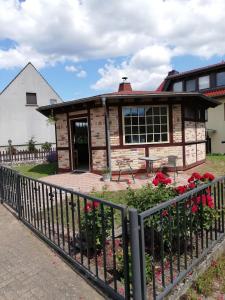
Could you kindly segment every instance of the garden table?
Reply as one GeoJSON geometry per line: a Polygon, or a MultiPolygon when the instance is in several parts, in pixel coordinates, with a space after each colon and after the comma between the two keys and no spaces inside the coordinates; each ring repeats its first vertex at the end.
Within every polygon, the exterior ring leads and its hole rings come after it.
{"type": "Polygon", "coordinates": [[[146,157],[141,157],[138,159],[143,160],[146,162],[146,166],[147,176],[149,175],[147,174],[154,174],[153,169],[153,165],[155,161],[158,161],[164,158],[165,157],[150,155],[146,157]]]}

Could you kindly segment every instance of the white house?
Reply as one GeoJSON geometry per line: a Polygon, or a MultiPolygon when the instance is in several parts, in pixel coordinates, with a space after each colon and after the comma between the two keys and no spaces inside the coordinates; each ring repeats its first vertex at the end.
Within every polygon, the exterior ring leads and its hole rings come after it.
{"type": "Polygon", "coordinates": [[[12,140],[13,145],[18,145],[25,144],[33,137],[39,143],[43,143],[47,141],[55,144],[55,130],[54,125],[46,123],[46,117],[45,117],[39,113],[36,109],[40,106],[63,102],[60,97],[31,63],[28,63],[20,72],[4,89],[0,94],[0,146],[4,146],[8,144],[8,139],[12,140]]]}

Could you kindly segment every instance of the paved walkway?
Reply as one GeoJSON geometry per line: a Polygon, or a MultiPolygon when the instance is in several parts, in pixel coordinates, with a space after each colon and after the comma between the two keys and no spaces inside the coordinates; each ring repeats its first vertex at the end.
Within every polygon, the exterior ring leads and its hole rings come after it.
{"type": "Polygon", "coordinates": [[[13,216],[4,206],[0,204],[0,300],[31,300],[35,299],[48,300],[65,300],[63,299],[84,300],[88,299],[97,300],[105,299],[99,294],[83,279],[65,263],[48,247],[40,240],[26,227],[13,216]]]}
{"type": "MultiPolygon", "coordinates": [[[[147,178],[145,174],[139,174],[135,175],[135,182],[134,184],[131,175],[122,175],[120,183],[117,180],[118,176],[114,176],[112,182],[106,182],[102,181],[102,177],[103,176],[87,172],[82,174],[70,173],[58,174],[45,177],[41,178],[41,180],[51,184],[53,184],[72,189],[75,191],[77,191],[85,193],[89,193],[93,191],[100,191],[106,187],[110,191],[125,190],[128,186],[128,180],[131,187],[135,189],[139,188],[147,183],[152,181],[153,177],[147,178]]],[[[182,185],[187,184],[187,179],[191,176],[184,172],[179,172],[179,174],[176,178],[176,185],[182,185]]],[[[171,179],[173,179],[173,173],[170,174],[171,179]]]]}

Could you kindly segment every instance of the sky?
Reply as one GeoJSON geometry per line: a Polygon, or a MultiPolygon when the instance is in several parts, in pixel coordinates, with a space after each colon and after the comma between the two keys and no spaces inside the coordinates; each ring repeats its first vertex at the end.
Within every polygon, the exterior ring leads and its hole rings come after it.
{"type": "Polygon", "coordinates": [[[0,91],[4,88],[30,60],[65,101],[88,96],[117,90],[123,76],[127,76],[134,90],[155,90],[170,70],[175,69],[179,71],[183,71],[220,62],[225,59],[225,0],[77,0],[0,0],[0,91]]]}

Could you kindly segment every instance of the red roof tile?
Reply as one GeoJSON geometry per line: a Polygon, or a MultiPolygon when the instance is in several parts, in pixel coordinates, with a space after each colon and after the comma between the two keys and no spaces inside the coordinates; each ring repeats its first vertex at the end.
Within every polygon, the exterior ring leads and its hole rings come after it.
{"type": "Polygon", "coordinates": [[[155,91],[159,92],[163,91],[164,83],[165,85],[165,80],[162,82],[161,83],[155,91]]]}
{"type": "Polygon", "coordinates": [[[225,90],[223,87],[223,89],[211,91],[205,92],[204,95],[210,97],[220,96],[225,95],[225,90]]]}

